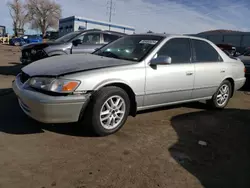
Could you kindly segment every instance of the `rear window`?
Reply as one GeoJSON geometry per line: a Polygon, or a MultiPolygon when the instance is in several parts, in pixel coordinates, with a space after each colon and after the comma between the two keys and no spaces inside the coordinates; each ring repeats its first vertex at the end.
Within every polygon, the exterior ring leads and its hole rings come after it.
{"type": "Polygon", "coordinates": [[[207,42],[202,40],[192,39],[192,43],[195,50],[195,61],[198,62],[217,62],[222,61],[222,59],[216,50],[207,42]]]}

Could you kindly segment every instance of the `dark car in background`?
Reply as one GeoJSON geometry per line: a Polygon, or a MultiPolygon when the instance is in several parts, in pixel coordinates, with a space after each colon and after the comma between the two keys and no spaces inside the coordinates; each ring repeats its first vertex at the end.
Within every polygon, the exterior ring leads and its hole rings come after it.
{"type": "Polygon", "coordinates": [[[246,50],[242,55],[238,56],[238,57],[244,64],[246,68],[246,76],[249,77],[250,77],[250,49],[246,50]]]}
{"type": "Polygon", "coordinates": [[[51,42],[32,44],[23,46],[21,50],[22,54],[20,59],[21,63],[25,65],[41,59],[53,56],[73,54],[86,53],[91,53],[106,44],[126,35],[125,33],[116,32],[112,31],[106,31],[94,29],[92,30],[76,31],[65,35],[51,42]]]}
{"type": "Polygon", "coordinates": [[[27,43],[25,41],[22,37],[17,37],[19,38],[13,38],[9,40],[9,44],[13,46],[22,46],[27,43]]]}
{"type": "Polygon", "coordinates": [[[47,31],[44,37],[42,38],[49,40],[57,40],[55,39],[59,38],[59,32],[57,31],[47,31]]]}

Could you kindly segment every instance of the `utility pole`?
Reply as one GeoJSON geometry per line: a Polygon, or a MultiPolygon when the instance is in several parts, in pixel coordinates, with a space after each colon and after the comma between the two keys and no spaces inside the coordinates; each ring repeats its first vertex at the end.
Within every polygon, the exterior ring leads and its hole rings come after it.
{"type": "Polygon", "coordinates": [[[108,0],[107,4],[108,8],[107,6],[108,10],[109,18],[109,22],[113,21],[112,20],[112,16],[114,9],[114,4],[113,0],[108,0]]]}

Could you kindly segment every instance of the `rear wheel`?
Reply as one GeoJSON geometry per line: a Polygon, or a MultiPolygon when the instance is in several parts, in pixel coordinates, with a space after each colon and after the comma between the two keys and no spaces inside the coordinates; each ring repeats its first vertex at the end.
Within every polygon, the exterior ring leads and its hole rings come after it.
{"type": "Polygon", "coordinates": [[[222,83],[216,92],[213,96],[211,100],[208,101],[208,102],[211,106],[212,107],[217,109],[221,109],[225,108],[229,101],[232,93],[232,87],[231,83],[227,80],[223,81],[222,83]]]}
{"type": "Polygon", "coordinates": [[[111,86],[109,87],[105,87],[101,89],[94,94],[89,106],[87,108],[84,115],[88,117],[84,118],[87,122],[83,122],[89,124],[94,132],[95,133],[100,136],[103,136],[115,133],[116,132],[123,126],[127,119],[130,109],[130,102],[128,94],[122,89],[118,87],[111,86]]]}

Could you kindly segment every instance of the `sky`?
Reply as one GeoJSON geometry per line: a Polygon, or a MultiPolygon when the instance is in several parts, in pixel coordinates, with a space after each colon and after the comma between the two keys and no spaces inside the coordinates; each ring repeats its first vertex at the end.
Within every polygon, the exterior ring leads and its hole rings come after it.
{"type": "MultiPolygon", "coordinates": [[[[156,32],[161,32],[181,34],[193,34],[208,30],[221,29],[226,29],[244,31],[250,31],[250,23],[248,19],[250,16],[250,0],[113,0],[112,22],[119,24],[127,25],[135,27],[136,33],[151,31],[156,32]]],[[[54,0],[62,5],[62,17],[72,16],[75,15],[104,21],[108,21],[109,16],[108,13],[108,0],[54,0]]],[[[7,31],[11,33],[11,20],[7,6],[0,6],[0,25],[4,25],[7,27],[7,31]]],[[[1,0],[6,4],[8,0],[1,0]]]]}

